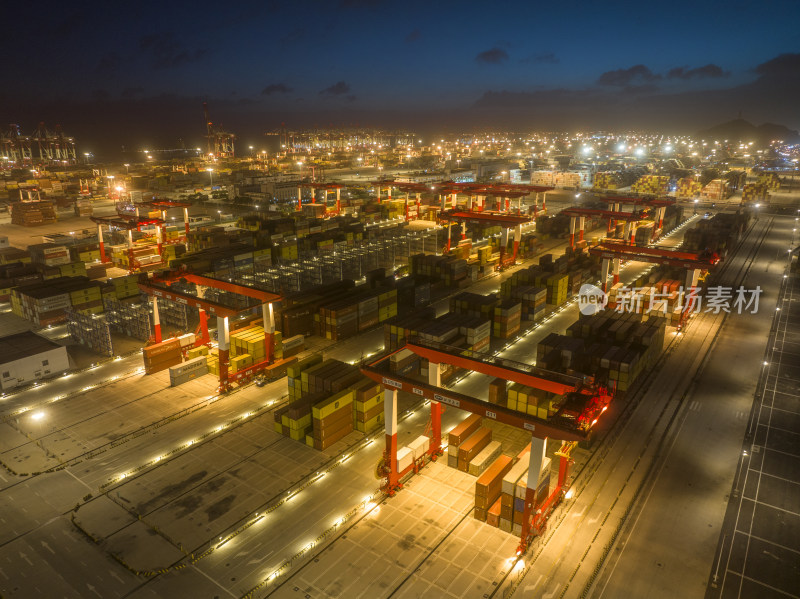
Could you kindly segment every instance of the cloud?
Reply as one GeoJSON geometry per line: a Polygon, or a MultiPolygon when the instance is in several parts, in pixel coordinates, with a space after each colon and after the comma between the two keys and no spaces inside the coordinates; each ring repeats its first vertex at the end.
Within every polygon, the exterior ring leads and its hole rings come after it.
{"type": "Polygon", "coordinates": [[[555,64],[559,63],[559,59],[554,53],[550,52],[543,53],[531,55],[519,61],[524,64],[540,63],[555,64]]]}
{"type": "Polygon", "coordinates": [[[794,53],[785,53],[774,58],[755,67],[754,71],[763,77],[787,77],[794,80],[800,80],[800,54],[794,53]]]}
{"type": "Polygon", "coordinates": [[[262,95],[271,95],[275,93],[280,93],[284,94],[289,93],[294,90],[292,88],[282,83],[278,83],[276,84],[270,84],[263,88],[261,92],[262,95]]]}
{"type": "Polygon", "coordinates": [[[421,34],[419,30],[418,29],[414,29],[406,35],[405,40],[408,44],[409,43],[419,40],[421,38],[421,34]]]}
{"type": "Polygon", "coordinates": [[[200,60],[206,55],[207,50],[203,48],[192,50],[187,49],[177,38],[175,34],[171,32],[149,34],[140,38],[139,46],[142,51],[149,54],[150,64],[153,69],[161,69],[179,66],[200,60]]]}
{"type": "Polygon", "coordinates": [[[707,65],[691,69],[683,66],[674,68],[668,71],[667,77],[673,79],[675,78],[687,80],[694,78],[702,79],[705,78],[720,78],[729,76],[731,74],[723,70],[720,66],[713,64],[707,64],[707,65]]]}
{"type": "Polygon", "coordinates": [[[622,90],[623,93],[631,95],[644,95],[651,94],[659,90],[659,86],[652,84],[642,84],[640,85],[635,85],[625,86],[622,90]]]}
{"type": "Polygon", "coordinates": [[[351,94],[351,95],[346,96],[346,98],[349,102],[353,102],[356,101],[357,97],[356,96],[351,94]]]}
{"type": "Polygon", "coordinates": [[[497,47],[493,47],[476,55],[475,59],[477,63],[495,65],[500,64],[508,60],[509,56],[505,50],[497,47]]]}
{"type": "Polygon", "coordinates": [[[340,81],[320,91],[318,95],[329,96],[327,97],[341,96],[350,93],[351,89],[349,85],[344,81],[340,81]]]}
{"type": "Polygon", "coordinates": [[[661,75],[655,74],[645,65],[639,64],[626,69],[619,69],[602,73],[596,82],[600,85],[624,87],[644,83],[649,83],[661,79],[661,75]]]}

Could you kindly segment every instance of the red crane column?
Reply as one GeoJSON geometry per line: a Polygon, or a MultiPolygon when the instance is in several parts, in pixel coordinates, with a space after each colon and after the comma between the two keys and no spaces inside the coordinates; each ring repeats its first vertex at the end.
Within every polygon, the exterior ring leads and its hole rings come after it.
{"type": "Polygon", "coordinates": [[[570,247],[574,247],[575,230],[576,226],[576,221],[575,223],[577,217],[570,217],[569,230],[569,243],[570,247]]]}
{"type": "Polygon", "coordinates": [[[545,457],[546,445],[546,438],[539,438],[534,436],[532,438],[526,489],[525,501],[523,515],[521,540],[523,544],[526,542],[531,530],[531,518],[536,499],[536,494],[540,474],[545,457]]]}
{"type": "Polygon", "coordinates": [[[161,229],[157,224],[155,228],[156,230],[157,251],[159,255],[162,253],[163,239],[163,234],[161,229]]]}
{"type": "Polygon", "coordinates": [[[397,455],[397,390],[386,387],[384,391],[385,440],[386,446],[384,454],[384,458],[388,481],[387,492],[388,496],[393,496],[400,488],[397,455]]]}
{"type": "Polygon", "coordinates": [[[153,319],[154,325],[155,343],[162,343],[162,333],[160,321],[160,317],[158,307],[158,301],[156,296],[153,296],[153,319]]]}
{"type": "Polygon", "coordinates": [[[337,214],[340,213],[340,188],[336,187],[336,206],[337,214]]]}
{"type": "Polygon", "coordinates": [[[210,339],[208,328],[207,312],[203,308],[199,308],[199,324],[201,345],[205,345],[209,343],[210,339]]]}
{"type": "Polygon", "coordinates": [[[451,195],[451,206],[453,209],[457,209],[457,192],[453,192],[451,195]]]}
{"type": "MultiPolygon", "coordinates": [[[[437,455],[442,455],[442,443],[441,422],[442,406],[440,402],[431,400],[431,440],[430,445],[432,458],[437,455]]],[[[430,385],[441,388],[440,364],[428,362],[428,381],[430,385]]]]}
{"type": "Polygon", "coordinates": [[[417,219],[421,219],[421,193],[417,192],[416,195],[417,219]]]}
{"type": "Polygon", "coordinates": [[[583,241],[584,239],[585,225],[585,218],[586,217],[583,216],[579,217],[579,241],[583,241]]]}
{"type": "Polygon", "coordinates": [[[105,250],[103,237],[102,224],[98,223],[97,227],[98,227],[97,231],[99,247],[100,257],[102,263],[106,263],[109,261],[106,255],[105,250]]]}
{"type": "Polygon", "coordinates": [[[299,184],[298,187],[298,192],[297,196],[298,204],[298,211],[302,211],[302,188],[299,184]]]}
{"type": "Polygon", "coordinates": [[[184,221],[185,227],[185,234],[188,236],[190,229],[189,224],[188,207],[184,207],[183,210],[184,221]]]}
{"type": "Polygon", "coordinates": [[[522,224],[518,224],[515,230],[513,246],[513,254],[512,258],[515,263],[516,259],[522,235],[522,224]]]}
{"type": "Polygon", "coordinates": [[[265,360],[268,364],[272,364],[274,355],[274,337],[275,325],[273,304],[271,302],[262,304],[262,314],[263,326],[265,334],[264,338],[265,348],[265,360]]]}
{"type": "Polygon", "coordinates": [[[229,354],[230,342],[228,317],[217,316],[217,334],[219,358],[219,392],[225,392],[229,389],[228,378],[229,354]]]}

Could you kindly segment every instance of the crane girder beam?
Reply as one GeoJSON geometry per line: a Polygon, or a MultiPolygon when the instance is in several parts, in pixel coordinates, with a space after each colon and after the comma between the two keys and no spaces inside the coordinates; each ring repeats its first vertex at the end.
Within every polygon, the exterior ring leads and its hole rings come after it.
{"type": "Polygon", "coordinates": [[[597,245],[590,247],[588,252],[601,258],[612,259],[617,258],[625,260],[646,262],[690,269],[701,269],[708,270],[718,262],[718,258],[710,258],[697,253],[685,252],[654,247],[626,245],[622,243],[602,242],[597,245]]]}
{"type": "Polygon", "coordinates": [[[449,390],[427,384],[396,374],[384,373],[370,366],[361,367],[362,374],[387,388],[404,391],[432,401],[436,401],[506,424],[523,429],[540,438],[546,437],[566,441],[581,441],[587,438],[590,431],[559,426],[551,422],[501,406],[477,399],[449,390]]]}

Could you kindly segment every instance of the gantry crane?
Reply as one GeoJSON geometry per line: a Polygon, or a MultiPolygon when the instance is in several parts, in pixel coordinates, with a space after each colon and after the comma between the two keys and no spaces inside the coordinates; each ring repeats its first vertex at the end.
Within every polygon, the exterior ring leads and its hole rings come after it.
{"type": "MultiPolygon", "coordinates": [[[[522,225],[534,223],[533,217],[493,212],[478,212],[450,210],[439,213],[439,220],[448,224],[448,235],[446,251],[451,249],[451,222],[458,222],[462,223],[471,222],[487,223],[494,225],[500,225],[503,229],[500,246],[500,259],[497,266],[500,270],[515,263],[522,234],[522,225]],[[509,240],[511,228],[515,228],[512,254],[505,260],[505,250],[509,240]]],[[[462,239],[464,234],[462,228],[462,239]]]]}
{"type": "Polygon", "coordinates": [[[224,392],[229,391],[231,383],[249,379],[268,368],[285,362],[276,363],[274,359],[274,343],[275,323],[273,303],[281,299],[279,295],[225,281],[180,270],[159,272],[151,277],[141,276],[137,284],[142,291],[153,298],[155,337],[157,343],[161,343],[161,331],[157,300],[161,298],[198,308],[200,320],[200,337],[195,345],[204,345],[209,343],[207,320],[209,315],[217,316],[217,336],[219,355],[219,391],[224,392]],[[264,331],[265,357],[263,361],[248,367],[229,377],[230,319],[245,312],[249,313],[260,306],[264,331]],[[196,295],[174,289],[170,285],[181,280],[194,284],[201,288],[210,288],[246,297],[252,300],[247,308],[231,307],[221,302],[205,298],[202,290],[196,295]]]}
{"type": "Polygon", "coordinates": [[[686,269],[687,273],[683,293],[690,298],[686,309],[682,310],[682,315],[678,326],[678,330],[682,329],[692,306],[701,271],[708,271],[720,262],[720,258],[715,252],[694,253],[658,247],[633,246],[613,240],[607,240],[589,248],[589,254],[601,257],[602,261],[601,270],[601,279],[604,291],[607,291],[607,281],[610,267],[613,275],[613,284],[619,283],[619,272],[620,260],[626,260],[637,261],[682,268],[686,269]]]}
{"type": "MultiPolygon", "coordinates": [[[[661,198],[652,198],[609,195],[602,195],[600,196],[593,196],[593,199],[610,204],[611,211],[619,211],[621,206],[625,205],[638,206],[642,206],[654,209],[654,219],[657,223],[654,230],[663,228],[663,220],[666,208],[676,203],[676,199],[667,197],[661,198]]],[[[609,232],[614,223],[613,220],[609,220],[609,232]]]]}
{"type": "Polygon", "coordinates": [[[334,190],[336,198],[336,214],[340,214],[341,208],[340,200],[341,198],[341,189],[345,187],[343,184],[331,183],[313,183],[302,182],[298,184],[298,201],[297,210],[302,211],[302,192],[303,188],[307,188],[311,189],[312,197],[312,204],[317,204],[317,191],[322,190],[324,194],[322,202],[327,208],[328,192],[334,190]]]}
{"type": "Polygon", "coordinates": [[[393,352],[387,353],[363,366],[361,370],[364,375],[381,384],[384,390],[385,434],[384,468],[382,474],[387,479],[383,489],[390,497],[402,488],[401,478],[417,467],[415,463],[403,471],[398,471],[397,450],[397,392],[402,391],[430,400],[431,409],[431,438],[427,455],[432,459],[441,454],[445,446],[442,442],[441,417],[443,404],[529,431],[532,436],[524,511],[519,551],[524,552],[533,534],[540,534],[550,513],[567,489],[570,463],[569,452],[576,442],[586,440],[600,417],[606,410],[612,398],[606,388],[596,384],[592,378],[561,374],[485,354],[411,337],[404,346],[393,352]],[[529,386],[562,396],[562,400],[553,417],[543,419],[441,387],[439,367],[442,363],[529,386]],[[547,437],[563,441],[560,457],[557,486],[544,503],[533,513],[538,479],[545,453],[547,437]],[[422,382],[410,376],[389,372],[390,356],[404,349],[428,360],[428,382],[422,382]]]}
{"type": "Polygon", "coordinates": [[[234,156],[234,145],[235,135],[224,130],[221,125],[214,125],[210,118],[209,114],[208,105],[204,101],[203,106],[206,127],[207,149],[207,154],[215,158],[230,158],[234,156]]]}
{"type": "Polygon", "coordinates": [[[631,212],[611,211],[599,209],[574,206],[561,210],[560,213],[570,217],[570,225],[569,229],[570,237],[570,247],[574,247],[576,227],[577,226],[580,241],[584,241],[585,216],[598,216],[608,219],[609,223],[609,231],[611,227],[610,223],[619,220],[626,222],[623,238],[633,244],[636,229],[634,224],[648,217],[649,215],[648,209],[637,212],[631,212]]]}

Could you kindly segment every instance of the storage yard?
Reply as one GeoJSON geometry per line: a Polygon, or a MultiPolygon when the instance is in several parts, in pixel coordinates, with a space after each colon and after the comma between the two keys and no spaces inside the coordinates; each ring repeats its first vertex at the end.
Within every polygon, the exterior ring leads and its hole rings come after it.
{"type": "MultiPolygon", "coordinates": [[[[737,555],[742,541],[718,504],[730,493],[756,380],[761,386],[763,343],[778,307],[775,289],[797,277],[797,260],[783,256],[795,216],[762,211],[781,187],[773,176],[752,177],[735,191],[725,178],[707,182],[627,170],[584,173],[532,170],[529,183],[379,180],[367,184],[295,182],[275,209],[243,208],[222,223],[222,208],[193,221],[196,205],[175,195],[120,206],[102,215],[83,199],[69,208],[90,226],[79,233],[37,235],[36,243],[0,248],[1,330],[33,330],[69,351],[69,372],[39,373],[3,389],[0,488],[5,503],[0,594],[10,597],[46,596],[47,589],[125,597],[405,597],[618,596],[634,563],[631,547],[647,555],[647,542],[677,556],[692,542],[698,557],[687,570],[686,582],[715,592],[730,580],[710,573],[712,560],[737,555]],[[762,287],[759,314],[706,309],[716,288],[762,287]],[[684,455],[697,453],[698,438],[719,424],[712,436],[726,454],[688,466],[684,455]],[[744,351],[716,350],[716,339],[731,335],[741,334],[744,351]],[[726,368],[748,383],[723,395],[726,368]],[[722,202],[707,214],[697,214],[695,200],[722,202]],[[594,293],[603,295],[598,311],[585,306],[594,293]],[[665,484],[682,491],[673,508],[665,484]],[[701,485],[702,468],[719,470],[701,485]],[[682,535],[670,541],[667,523],[682,535]]],[[[11,223],[34,228],[57,224],[57,202],[30,199],[11,204],[11,223]]],[[[664,568],[645,565],[654,587],[638,586],[634,595],[649,596],[678,576],[681,560],[671,558],[664,568]]],[[[217,129],[221,160],[233,138],[217,129]]],[[[733,563],[731,577],[754,576],[733,563]]],[[[100,183],[80,180],[81,192],[100,183]]],[[[758,514],[767,527],[776,515],[758,514]]]]}

